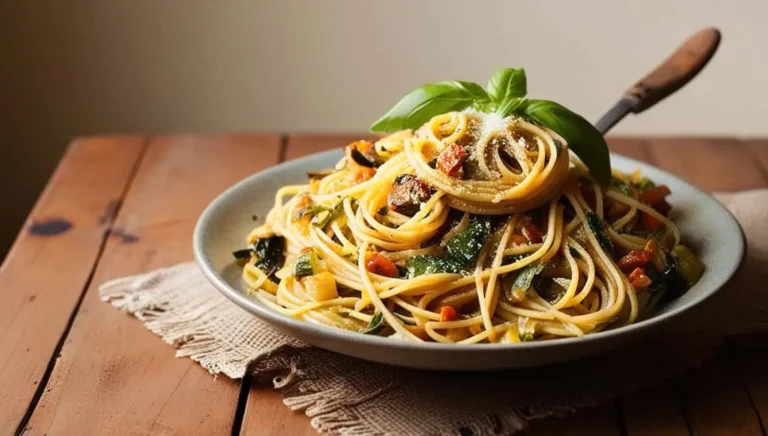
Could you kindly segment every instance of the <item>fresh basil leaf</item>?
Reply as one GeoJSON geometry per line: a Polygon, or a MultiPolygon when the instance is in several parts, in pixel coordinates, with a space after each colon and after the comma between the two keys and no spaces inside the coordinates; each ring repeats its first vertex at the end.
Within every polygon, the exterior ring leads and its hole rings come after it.
{"type": "Polygon", "coordinates": [[[380,331],[384,324],[383,319],[383,312],[376,312],[373,316],[367,327],[360,331],[360,333],[365,334],[376,334],[380,331]]]}
{"type": "Polygon", "coordinates": [[[503,118],[513,114],[519,114],[524,111],[525,107],[527,103],[527,100],[523,98],[513,98],[500,102],[495,111],[495,112],[503,118]]]}
{"type": "Polygon", "coordinates": [[[588,168],[597,181],[604,186],[609,186],[611,178],[610,160],[608,148],[602,134],[590,123],[586,119],[555,102],[543,100],[529,100],[524,111],[525,116],[537,123],[549,128],[561,135],[567,141],[570,148],[575,152],[588,168]]]}
{"type": "Polygon", "coordinates": [[[402,99],[382,117],[371,126],[371,131],[390,133],[405,129],[417,129],[435,116],[453,111],[459,111],[474,105],[487,104],[490,100],[485,90],[480,86],[472,82],[456,81],[448,81],[435,84],[426,85],[412,91],[402,99]]]}
{"type": "Polygon", "coordinates": [[[489,96],[496,104],[515,98],[523,98],[527,93],[527,82],[524,69],[505,68],[496,72],[490,79],[487,86],[489,96]]]}

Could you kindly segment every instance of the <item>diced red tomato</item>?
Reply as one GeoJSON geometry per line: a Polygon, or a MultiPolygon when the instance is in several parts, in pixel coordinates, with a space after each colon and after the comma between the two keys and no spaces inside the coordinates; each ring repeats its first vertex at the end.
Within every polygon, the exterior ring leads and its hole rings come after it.
{"type": "Polygon", "coordinates": [[[641,275],[645,274],[644,270],[641,268],[636,268],[629,274],[628,278],[630,282],[635,280],[636,279],[641,275]]]}
{"type": "Polygon", "coordinates": [[[663,215],[667,215],[672,208],[666,200],[666,197],[672,193],[666,185],[660,185],[660,186],[641,192],[639,196],[639,200],[649,205],[663,215]]]}
{"type": "Polygon", "coordinates": [[[660,220],[644,212],[641,212],[641,224],[643,229],[650,232],[654,232],[660,230],[664,227],[664,223],[660,220]]]}
{"type": "Polygon", "coordinates": [[[525,237],[532,243],[541,243],[543,240],[543,234],[534,223],[530,223],[522,228],[522,232],[525,237]]]}
{"type": "Polygon", "coordinates": [[[642,250],[632,250],[618,261],[617,264],[621,270],[627,272],[643,266],[647,264],[652,258],[646,251],[642,250]]]}
{"type": "Polygon", "coordinates": [[[635,268],[629,276],[628,278],[634,289],[638,291],[646,287],[651,285],[651,281],[649,277],[648,278],[643,269],[639,268],[635,268]]]}
{"type": "Polygon", "coordinates": [[[393,262],[388,258],[380,253],[376,253],[369,259],[366,265],[368,270],[375,274],[390,277],[398,277],[399,275],[397,268],[393,262]]]}
{"type": "Polygon", "coordinates": [[[456,320],[459,316],[456,310],[451,306],[442,306],[440,310],[441,321],[443,322],[456,320]]]}
{"type": "Polygon", "coordinates": [[[450,177],[458,178],[462,178],[464,174],[464,171],[462,166],[468,155],[466,151],[460,146],[455,144],[451,144],[441,152],[437,159],[437,169],[444,173],[450,177]]]}

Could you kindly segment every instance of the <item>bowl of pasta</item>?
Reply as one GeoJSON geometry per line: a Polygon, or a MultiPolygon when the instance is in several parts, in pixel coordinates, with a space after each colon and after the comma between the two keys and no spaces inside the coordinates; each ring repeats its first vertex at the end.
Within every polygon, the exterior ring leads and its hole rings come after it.
{"type": "Polygon", "coordinates": [[[529,99],[514,91],[516,70],[505,71],[487,91],[463,82],[442,82],[443,89],[416,89],[372,127],[387,134],[376,141],[359,140],[333,150],[285,163],[247,178],[220,195],[202,214],[194,232],[194,253],[204,275],[227,298],[275,328],[314,345],[354,357],[390,364],[433,370],[489,370],[541,365],[606,351],[648,333],[706,300],[728,281],[742,261],[745,246],[741,229],[731,214],[712,196],[660,169],[617,155],[610,156],[602,136],[586,121],[556,103],[529,99]],[[419,99],[468,94],[470,103],[463,107],[440,107],[424,114],[419,99]]]}

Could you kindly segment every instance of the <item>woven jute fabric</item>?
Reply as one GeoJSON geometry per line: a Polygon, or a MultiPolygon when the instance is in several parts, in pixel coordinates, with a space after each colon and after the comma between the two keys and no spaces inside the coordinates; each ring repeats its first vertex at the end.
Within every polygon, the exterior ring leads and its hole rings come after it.
{"type": "Polygon", "coordinates": [[[176,356],[192,358],[213,374],[222,374],[235,379],[243,377],[246,371],[254,371],[256,379],[270,379],[283,394],[285,405],[296,410],[303,410],[311,419],[311,425],[320,432],[333,432],[343,435],[368,435],[511,434],[526,427],[529,420],[565,413],[622,395],[680,373],[711,355],[727,337],[768,329],[768,189],[717,195],[741,222],[748,240],[747,261],[726,288],[697,308],[648,336],[607,353],[572,362],[514,371],[475,373],[446,373],[412,370],[363,361],[316,348],[283,334],[244,311],[219,294],[204,278],[194,263],[186,263],[136,276],[122,278],[103,284],[100,289],[102,299],[133,315],[165,341],[177,348],[176,356]]]}

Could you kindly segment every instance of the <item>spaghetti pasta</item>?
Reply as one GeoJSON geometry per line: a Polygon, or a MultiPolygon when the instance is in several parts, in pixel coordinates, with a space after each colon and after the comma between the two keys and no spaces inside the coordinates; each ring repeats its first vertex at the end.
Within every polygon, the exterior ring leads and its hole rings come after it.
{"type": "Polygon", "coordinates": [[[698,279],[704,266],[680,242],[680,232],[668,217],[667,190],[636,174],[630,176],[614,170],[612,186],[599,186],[579,160],[570,158],[568,143],[553,131],[514,116],[505,117],[468,110],[437,115],[416,131],[405,130],[374,142],[358,141],[347,146],[343,157],[333,170],[311,175],[308,184],[279,188],[265,222],[247,236],[248,250],[243,275],[254,297],[277,312],[316,324],[415,341],[454,343],[516,342],[578,336],[634,322],[662,301],[681,293],[698,279]],[[269,238],[280,238],[277,248],[261,243],[269,238]]]}

